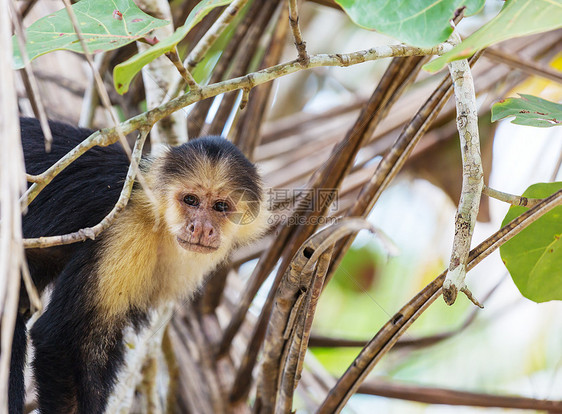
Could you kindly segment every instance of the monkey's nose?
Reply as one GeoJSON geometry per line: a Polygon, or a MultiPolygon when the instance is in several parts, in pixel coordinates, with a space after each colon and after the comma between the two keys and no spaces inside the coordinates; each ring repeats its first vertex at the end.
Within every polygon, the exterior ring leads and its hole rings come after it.
{"type": "Polygon", "coordinates": [[[208,246],[213,245],[214,240],[215,230],[210,222],[203,222],[199,220],[194,220],[187,228],[188,232],[191,237],[191,242],[200,244],[208,246]]]}

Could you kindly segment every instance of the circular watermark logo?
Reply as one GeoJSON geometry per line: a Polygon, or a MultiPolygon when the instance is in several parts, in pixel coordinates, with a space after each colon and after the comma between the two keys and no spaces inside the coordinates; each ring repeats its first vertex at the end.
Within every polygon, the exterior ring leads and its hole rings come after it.
{"type": "Polygon", "coordinates": [[[237,225],[248,225],[255,221],[261,210],[261,199],[259,195],[247,189],[235,190],[228,195],[227,200],[237,208],[228,214],[227,216],[230,221],[237,225]]]}

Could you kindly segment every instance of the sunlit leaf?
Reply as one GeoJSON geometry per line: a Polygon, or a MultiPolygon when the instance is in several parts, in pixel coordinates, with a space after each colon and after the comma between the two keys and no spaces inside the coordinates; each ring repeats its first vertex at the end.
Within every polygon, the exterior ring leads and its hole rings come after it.
{"type": "Polygon", "coordinates": [[[123,94],[128,91],[130,83],[136,74],[146,65],[158,57],[172,50],[188,33],[194,26],[198,23],[213,9],[217,7],[226,5],[232,2],[232,0],[203,0],[194,8],[188,16],[184,25],[180,27],[170,36],[165,39],[161,39],[157,44],[125,61],[114,68],[114,84],[118,93],[123,94]]]}
{"type": "MultiPolygon", "coordinates": [[[[553,209],[523,230],[517,235],[500,247],[500,254],[514,282],[523,296],[536,302],[544,302],[552,300],[562,300],[562,205],[553,209]]],[[[553,183],[541,183],[532,185],[522,195],[531,198],[546,198],[562,188],[562,181],[553,183]]],[[[502,226],[526,211],[525,207],[512,206],[503,221],[502,226]]]]}
{"type": "MultiPolygon", "coordinates": [[[[72,6],[89,52],[94,53],[116,49],[146,36],[149,32],[158,27],[164,26],[170,22],[154,18],[141,11],[132,0],[82,0],[72,6]]],[[[56,50],[69,50],[82,53],[83,49],[65,8],[36,21],[26,31],[26,51],[30,60],[56,50]]],[[[18,39],[14,35],[13,39],[14,59],[14,67],[19,70],[24,64],[19,47],[18,39]]]]}
{"type": "Polygon", "coordinates": [[[492,122],[511,116],[516,116],[510,123],[521,125],[540,127],[549,127],[562,125],[562,105],[530,95],[520,94],[521,98],[509,98],[501,101],[493,105],[492,110],[492,122]]]}
{"type": "Polygon", "coordinates": [[[435,72],[443,68],[447,63],[451,61],[470,57],[477,51],[499,42],[512,38],[553,30],[562,26],[562,0],[507,0],[498,15],[450,51],[440,57],[425,65],[424,69],[430,72],[435,72]]]}
{"type": "Polygon", "coordinates": [[[466,6],[465,15],[477,13],[483,6],[486,0],[436,0],[429,2],[414,0],[391,1],[385,0],[335,0],[357,25],[386,34],[408,44],[421,47],[430,47],[446,40],[453,31],[449,21],[454,17],[455,11],[463,6],[466,6]]]}

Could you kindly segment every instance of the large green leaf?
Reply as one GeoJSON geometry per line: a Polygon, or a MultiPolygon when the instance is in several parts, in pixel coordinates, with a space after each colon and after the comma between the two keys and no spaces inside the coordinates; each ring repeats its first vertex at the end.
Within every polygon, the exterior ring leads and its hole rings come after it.
{"type": "MultiPolygon", "coordinates": [[[[536,302],[543,302],[553,300],[562,300],[562,205],[553,209],[523,230],[517,235],[500,247],[500,255],[512,278],[522,295],[536,302]]],[[[540,183],[532,185],[522,195],[531,198],[546,198],[562,188],[562,181],[553,183],[540,183]]],[[[523,213],[528,208],[512,206],[505,217],[502,226],[523,213]]]]}
{"type": "Polygon", "coordinates": [[[451,61],[470,57],[477,51],[496,43],[509,39],[547,31],[562,27],[562,0],[507,0],[498,15],[450,51],[424,66],[425,71],[433,72],[438,71],[451,61]]]}
{"type": "Polygon", "coordinates": [[[530,95],[520,94],[521,98],[508,98],[497,103],[492,106],[492,122],[511,116],[516,116],[510,123],[522,125],[540,127],[549,127],[562,125],[562,105],[530,95]]]}
{"type": "Polygon", "coordinates": [[[124,62],[118,65],[114,69],[114,84],[118,93],[123,94],[127,92],[131,81],[134,77],[144,66],[160,56],[174,49],[179,42],[183,39],[194,26],[198,23],[213,9],[217,7],[226,5],[232,2],[232,0],[203,0],[194,8],[188,16],[184,25],[180,27],[170,36],[151,47],[143,52],[136,55],[124,62]]]}
{"type": "Polygon", "coordinates": [[[483,7],[485,0],[434,0],[430,1],[408,0],[335,0],[357,25],[369,29],[375,30],[393,37],[407,44],[422,47],[430,47],[446,40],[453,33],[449,22],[454,16],[455,11],[463,6],[467,7],[465,14],[473,14],[477,12],[483,7]]]}
{"type": "MultiPolygon", "coordinates": [[[[82,0],[72,6],[75,13],[89,52],[94,53],[115,49],[123,46],[145,36],[154,29],[166,25],[168,21],[154,18],[141,11],[132,0],[82,0]]],[[[34,22],[26,31],[26,51],[30,60],[47,53],[57,50],[69,50],[77,52],[84,52],[78,38],[65,8],[34,22]]],[[[17,38],[13,36],[14,66],[17,70],[24,66],[17,38]]]]}

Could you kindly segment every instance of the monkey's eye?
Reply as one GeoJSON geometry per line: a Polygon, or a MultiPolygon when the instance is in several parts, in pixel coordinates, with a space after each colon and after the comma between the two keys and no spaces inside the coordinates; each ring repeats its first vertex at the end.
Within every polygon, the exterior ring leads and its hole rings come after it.
{"type": "Polygon", "coordinates": [[[230,207],[228,203],[224,201],[218,201],[213,205],[213,209],[216,211],[221,212],[226,212],[230,210],[230,207]]]}
{"type": "Polygon", "coordinates": [[[198,197],[192,194],[187,194],[189,195],[184,196],[183,200],[187,205],[196,207],[197,206],[200,204],[198,197]]]}

